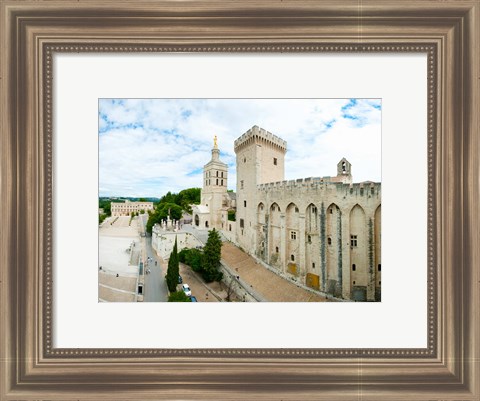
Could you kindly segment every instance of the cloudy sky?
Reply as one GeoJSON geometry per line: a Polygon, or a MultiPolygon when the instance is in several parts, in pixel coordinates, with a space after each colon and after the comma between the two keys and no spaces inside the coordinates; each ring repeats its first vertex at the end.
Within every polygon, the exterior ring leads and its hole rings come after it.
{"type": "Polygon", "coordinates": [[[343,156],[351,162],[354,182],[381,180],[381,100],[377,99],[99,99],[99,196],[160,197],[169,191],[176,192],[189,187],[202,187],[202,167],[210,160],[214,136],[217,135],[222,160],[229,165],[229,189],[235,190],[236,183],[234,141],[251,127],[257,125],[286,140],[288,148],[285,165],[285,178],[290,179],[336,175],[336,165],[343,156]]]}

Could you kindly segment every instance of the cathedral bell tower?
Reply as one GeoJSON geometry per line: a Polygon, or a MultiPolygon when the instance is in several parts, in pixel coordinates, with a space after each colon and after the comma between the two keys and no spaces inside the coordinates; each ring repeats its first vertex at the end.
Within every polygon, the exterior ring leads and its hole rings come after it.
{"type": "Polygon", "coordinates": [[[211,152],[212,156],[210,161],[204,166],[203,173],[203,188],[201,194],[201,204],[209,208],[210,216],[204,228],[211,228],[222,229],[222,218],[223,214],[226,214],[226,205],[224,205],[224,200],[227,195],[228,165],[224,163],[220,160],[220,152],[217,141],[217,135],[214,138],[214,144],[211,152]]]}

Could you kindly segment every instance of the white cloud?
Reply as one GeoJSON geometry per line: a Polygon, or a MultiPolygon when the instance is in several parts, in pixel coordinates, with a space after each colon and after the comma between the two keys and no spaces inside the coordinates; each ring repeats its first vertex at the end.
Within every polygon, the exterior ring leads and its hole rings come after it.
{"type": "Polygon", "coordinates": [[[233,148],[234,140],[255,124],[288,141],[285,175],[287,179],[335,175],[337,162],[344,156],[352,163],[354,181],[380,181],[381,171],[381,121],[380,100],[316,99],[137,99],[120,100],[101,99],[99,105],[99,141],[100,195],[147,196],[161,196],[169,191],[177,192],[185,188],[202,185],[202,167],[210,160],[213,137],[217,135],[223,161],[233,165],[229,171],[229,188],[235,189],[235,154],[233,148]]]}

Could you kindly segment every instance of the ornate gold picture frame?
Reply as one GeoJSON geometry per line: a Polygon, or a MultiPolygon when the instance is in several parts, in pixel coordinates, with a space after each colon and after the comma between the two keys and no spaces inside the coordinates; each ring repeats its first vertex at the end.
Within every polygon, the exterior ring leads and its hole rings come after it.
{"type": "Polygon", "coordinates": [[[130,2],[104,1],[26,1],[1,1],[2,40],[1,45],[1,94],[2,203],[5,207],[1,229],[1,265],[0,395],[2,400],[31,399],[250,399],[315,400],[480,399],[479,248],[479,162],[480,4],[476,1],[309,1],[209,1],[187,2],[161,1],[130,2]],[[52,86],[52,56],[58,52],[139,52],[174,52],[289,52],[424,53],[428,55],[428,308],[428,345],[422,349],[58,349],[52,343],[52,314],[54,278],[52,274],[52,135],[53,93],[52,86]]]}

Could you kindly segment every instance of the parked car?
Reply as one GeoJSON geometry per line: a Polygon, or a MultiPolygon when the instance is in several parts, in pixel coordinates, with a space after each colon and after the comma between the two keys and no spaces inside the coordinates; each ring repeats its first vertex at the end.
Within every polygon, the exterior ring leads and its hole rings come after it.
{"type": "Polygon", "coordinates": [[[190,296],[191,303],[192,302],[198,302],[196,297],[192,295],[193,296],[190,296]]]}
{"type": "Polygon", "coordinates": [[[191,290],[188,284],[183,284],[182,286],[182,290],[183,290],[186,296],[190,297],[192,295],[191,290]]]}
{"type": "Polygon", "coordinates": [[[183,282],[183,280],[181,276],[179,274],[178,279],[178,284],[182,284],[183,282]]]}

